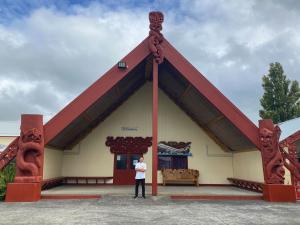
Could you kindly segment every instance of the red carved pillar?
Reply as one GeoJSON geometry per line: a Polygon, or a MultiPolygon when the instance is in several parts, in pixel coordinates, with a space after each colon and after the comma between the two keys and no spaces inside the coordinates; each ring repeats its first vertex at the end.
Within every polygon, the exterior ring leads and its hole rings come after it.
{"type": "MultiPolygon", "coordinates": [[[[288,145],[288,152],[291,159],[292,159],[290,163],[289,161],[290,165],[292,162],[295,162],[295,164],[298,164],[297,159],[297,150],[296,143],[291,143],[289,144],[288,145]]],[[[293,171],[290,171],[291,175],[291,181],[293,185],[298,185],[299,178],[298,180],[297,177],[293,171]]],[[[298,168],[294,168],[296,171],[297,169],[298,168]]],[[[299,175],[299,173],[297,170],[298,173],[299,175]]]]}
{"type": "Polygon", "coordinates": [[[153,61],[153,104],[152,108],[153,112],[152,113],[152,195],[155,196],[157,195],[157,179],[158,159],[157,153],[158,135],[158,66],[154,59],[153,61]]]}
{"type": "Polygon", "coordinates": [[[284,176],[285,174],[283,157],[280,151],[279,144],[279,139],[281,132],[280,128],[276,125],[273,124],[272,120],[268,119],[259,121],[259,133],[260,147],[262,158],[263,167],[265,184],[263,189],[264,199],[268,201],[281,202],[296,202],[295,188],[291,185],[284,185],[284,176]]]}
{"type": "Polygon", "coordinates": [[[284,159],[284,166],[290,171],[292,184],[294,185],[296,192],[297,198],[300,199],[300,164],[298,160],[296,147],[296,141],[300,139],[299,138],[300,132],[296,132],[296,133],[286,138],[280,142],[280,150],[284,159]]]}
{"type": "Polygon", "coordinates": [[[44,146],[43,123],[43,115],[35,115],[25,114],[21,116],[21,130],[19,139],[18,144],[18,150],[16,158],[16,176],[13,183],[9,183],[7,187],[6,202],[22,202],[37,201],[40,199],[41,191],[41,184],[43,173],[44,146]]]}
{"type": "Polygon", "coordinates": [[[157,195],[157,178],[158,158],[157,154],[158,134],[158,64],[162,63],[164,59],[164,54],[162,45],[161,45],[164,39],[161,33],[162,28],[162,24],[164,17],[161,12],[149,12],[149,21],[150,23],[149,28],[150,28],[148,40],[148,44],[149,48],[152,53],[153,57],[153,78],[152,113],[152,195],[155,196],[157,195]]]}

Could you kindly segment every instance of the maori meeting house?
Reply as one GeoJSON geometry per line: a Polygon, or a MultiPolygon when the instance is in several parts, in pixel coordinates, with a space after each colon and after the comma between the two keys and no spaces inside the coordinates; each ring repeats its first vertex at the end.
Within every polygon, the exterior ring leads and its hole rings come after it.
{"type": "Polygon", "coordinates": [[[147,164],[146,181],[147,194],[153,196],[167,194],[172,198],[209,199],[258,199],[276,202],[296,202],[298,197],[298,181],[300,181],[300,165],[297,158],[297,151],[300,145],[300,131],[281,140],[281,128],[268,119],[259,121],[257,126],[245,115],[194,67],[176,49],[162,34],[163,13],[157,12],[149,12],[150,29],[149,35],[130,52],[51,119],[47,123],[43,123],[43,114],[22,114],[20,128],[17,136],[0,136],[0,144],[6,145],[0,155],[0,169],[3,170],[9,163],[16,163],[16,175],[12,183],[7,183],[6,202],[24,202],[50,198],[51,190],[67,188],[60,198],[72,198],[72,193],[68,196],[67,187],[78,187],[81,191],[76,197],[92,197],[84,193],[89,187],[98,188],[104,193],[113,190],[120,191],[127,187],[128,195],[133,194],[135,178],[134,166],[141,155],[147,164]],[[242,194],[225,193],[221,194],[213,193],[213,189],[224,190],[230,189],[242,194]],[[192,181],[189,186],[181,185],[187,181],[192,181]],[[208,195],[200,191],[211,190],[208,195]]]}

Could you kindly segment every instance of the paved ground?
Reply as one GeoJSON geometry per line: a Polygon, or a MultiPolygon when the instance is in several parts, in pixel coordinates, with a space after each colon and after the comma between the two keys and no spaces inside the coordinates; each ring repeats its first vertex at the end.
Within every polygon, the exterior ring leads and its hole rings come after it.
{"type": "Polygon", "coordinates": [[[40,225],[47,224],[59,224],[63,225],[76,224],[76,225],[83,224],[148,224],[173,224],[171,225],[180,224],[207,224],[205,225],[234,224],[281,224],[300,224],[300,204],[272,204],[261,201],[174,201],[165,196],[155,198],[149,197],[146,199],[139,198],[135,200],[128,196],[104,196],[101,200],[44,200],[34,203],[0,203],[0,224],[6,225],[15,224],[36,224],[40,225]]]}
{"type": "MultiPolygon", "coordinates": [[[[158,191],[160,195],[178,195],[182,194],[187,195],[226,195],[253,196],[262,195],[259,193],[253,192],[230,186],[226,187],[200,186],[199,187],[193,186],[158,186],[158,191]]],[[[102,195],[115,195],[113,196],[120,195],[132,195],[134,190],[134,186],[127,186],[123,185],[119,186],[114,185],[96,186],[89,186],[63,185],[65,186],[60,186],[47,190],[43,191],[42,194],[48,194],[46,195],[57,194],[80,194],[93,195],[97,194],[102,195]]],[[[151,194],[151,186],[146,185],[146,193],[151,194]]]]}

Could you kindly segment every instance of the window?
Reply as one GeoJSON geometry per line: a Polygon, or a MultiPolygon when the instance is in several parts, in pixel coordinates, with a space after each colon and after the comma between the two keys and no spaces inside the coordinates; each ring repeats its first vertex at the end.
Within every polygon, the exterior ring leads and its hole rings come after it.
{"type": "Polygon", "coordinates": [[[122,170],[120,169],[126,169],[127,167],[127,155],[125,154],[119,154],[115,157],[117,157],[116,169],[122,170]]]}
{"type": "Polygon", "coordinates": [[[187,156],[158,156],[158,168],[159,170],[164,169],[187,169],[188,167],[188,161],[187,156]]]}

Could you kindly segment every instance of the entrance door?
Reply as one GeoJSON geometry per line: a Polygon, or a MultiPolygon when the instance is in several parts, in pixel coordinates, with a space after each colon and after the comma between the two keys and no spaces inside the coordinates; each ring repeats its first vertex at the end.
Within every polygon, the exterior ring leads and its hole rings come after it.
{"type": "Polygon", "coordinates": [[[114,157],[114,175],[113,182],[114,184],[123,185],[130,185],[135,183],[135,164],[138,162],[139,158],[143,155],[139,154],[134,154],[130,153],[124,154],[120,154],[116,153],[114,157]]]}

